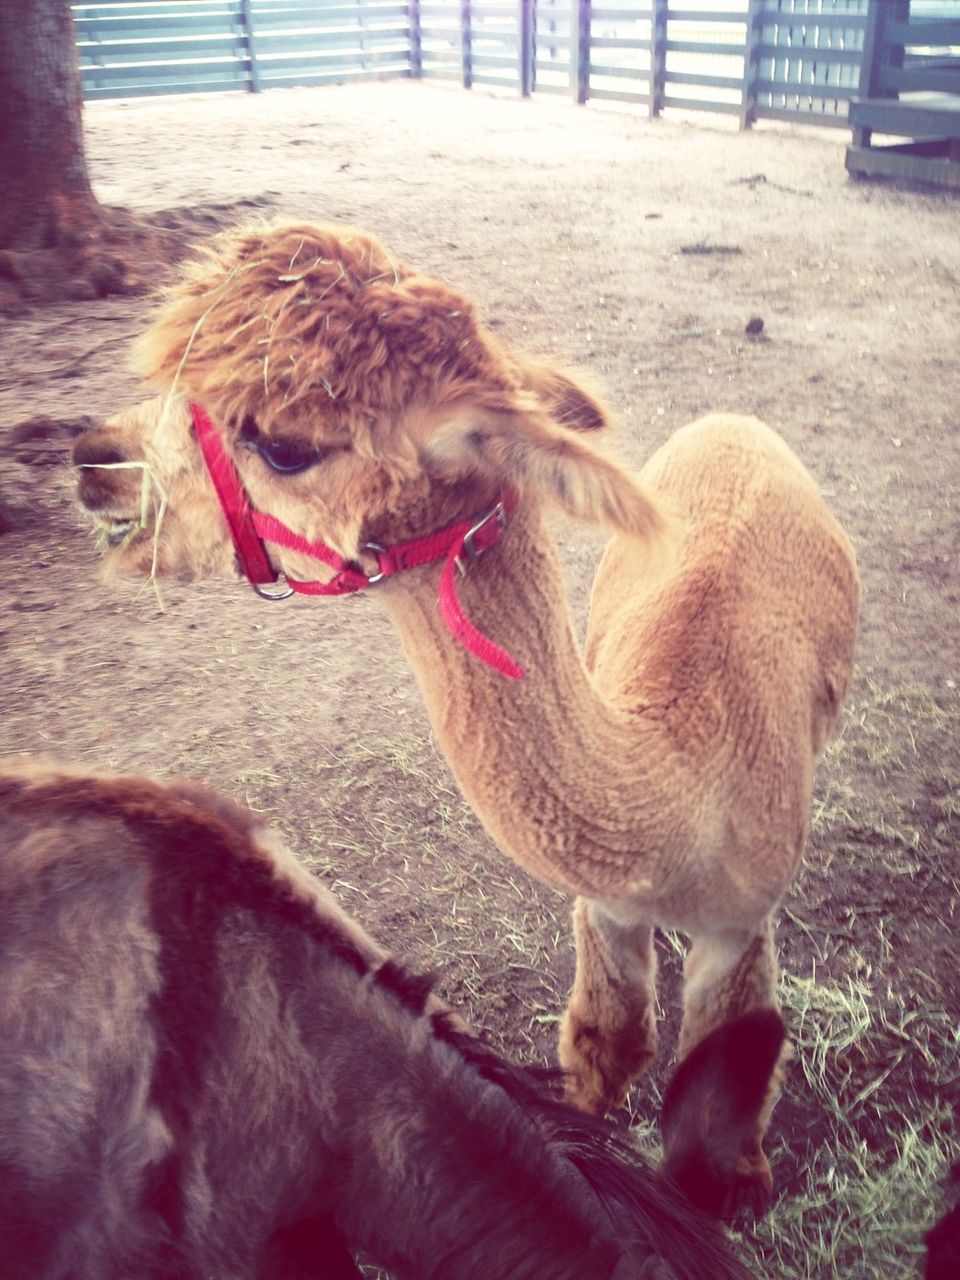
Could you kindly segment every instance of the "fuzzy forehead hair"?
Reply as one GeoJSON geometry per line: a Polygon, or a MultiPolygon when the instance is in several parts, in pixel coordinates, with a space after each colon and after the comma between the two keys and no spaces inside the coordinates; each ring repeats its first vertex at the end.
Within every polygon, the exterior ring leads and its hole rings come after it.
{"type": "Polygon", "coordinates": [[[186,270],[137,348],[136,362],[143,376],[163,389],[175,389],[204,404],[225,427],[236,429],[248,414],[268,428],[274,417],[305,416],[350,427],[417,402],[440,404],[463,395],[510,400],[521,388],[514,363],[478,325],[472,305],[448,287],[394,262],[375,238],[355,228],[290,224],[224,233],[186,270]]]}

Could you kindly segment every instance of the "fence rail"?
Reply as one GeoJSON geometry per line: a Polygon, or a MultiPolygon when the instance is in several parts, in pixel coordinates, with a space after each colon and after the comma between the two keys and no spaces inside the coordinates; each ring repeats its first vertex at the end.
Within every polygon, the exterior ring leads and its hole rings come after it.
{"type": "Polygon", "coordinates": [[[868,0],[701,0],[700,4],[663,0],[617,4],[615,0],[388,0],[103,0],[73,5],[85,97],[92,99],[148,94],[243,90],[400,76],[455,80],[465,86],[496,85],[523,93],[566,93],[578,101],[610,99],[636,103],[654,115],[670,107],[736,114],[745,128],[762,117],[847,126],[847,107],[859,84],[868,0]]]}

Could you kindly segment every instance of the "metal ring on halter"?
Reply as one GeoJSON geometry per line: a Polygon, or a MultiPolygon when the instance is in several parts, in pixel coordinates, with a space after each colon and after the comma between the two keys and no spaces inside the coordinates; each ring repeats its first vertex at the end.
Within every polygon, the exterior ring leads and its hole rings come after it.
{"type": "Polygon", "coordinates": [[[485,548],[476,546],[475,537],[491,520],[495,520],[499,526],[501,532],[506,529],[507,519],[503,501],[501,501],[479,518],[463,537],[463,552],[467,559],[476,560],[485,548]]]}
{"type": "Polygon", "coordinates": [[[386,571],[379,568],[381,555],[385,554],[385,549],[382,545],[370,542],[367,542],[361,545],[361,551],[369,551],[373,553],[377,560],[378,568],[378,572],[367,577],[367,581],[368,585],[373,585],[384,579],[387,575],[386,571]]]}
{"type": "Polygon", "coordinates": [[[252,586],[257,595],[266,600],[271,601],[280,601],[288,598],[294,595],[293,588],[285,584],[285,580],[281,576],[278,580],[277,584],[267,584],[270,585],[278,585],[281,589],[277,592],[272,592],[266,589],[264,584],[253,583],[252,586]]]}

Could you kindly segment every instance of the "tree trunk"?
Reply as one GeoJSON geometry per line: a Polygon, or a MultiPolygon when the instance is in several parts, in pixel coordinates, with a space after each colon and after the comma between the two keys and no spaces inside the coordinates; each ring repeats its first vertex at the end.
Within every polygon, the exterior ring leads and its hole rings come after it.
{"type": "Polygon", "coordinates": [[[2,495],[0,495],[0,535],[11,531],[15,526],[13,514],[11,510],[4,502],[2,495]]]}
{"type": "Polygon", "coordinates": [[[0,128],[0,168],[5,188],[0,211],[0,248],[21,250],[51,248],[98,228],[102,213],[91,188],[83,146],[81,83],[70,0],[0,0],[0,107],[4,116],[0,128]]]}

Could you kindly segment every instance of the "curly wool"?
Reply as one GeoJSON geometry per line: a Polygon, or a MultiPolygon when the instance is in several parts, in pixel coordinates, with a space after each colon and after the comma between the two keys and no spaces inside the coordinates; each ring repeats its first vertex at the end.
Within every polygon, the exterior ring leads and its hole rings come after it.
{"type": "Polygon", "coordinates": [[[364,427],[372,434],[414,402],[437,404],[468,395],[518,408],[524,393],[519,367],[480,326],[472,305],[452,289],[393,261],[376,238],[358,229],[295,224],[227,232],[217,237],[174,288],[138,348],[135,361],[141,374],[163,390],[176,389],[204,403],[226,429],[237,429],[248,414],[267,432],[276,417],[307,420],[327,435],[339,426],[353,436],[364,427]]]}

